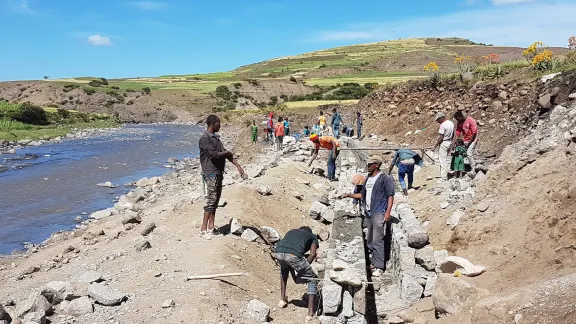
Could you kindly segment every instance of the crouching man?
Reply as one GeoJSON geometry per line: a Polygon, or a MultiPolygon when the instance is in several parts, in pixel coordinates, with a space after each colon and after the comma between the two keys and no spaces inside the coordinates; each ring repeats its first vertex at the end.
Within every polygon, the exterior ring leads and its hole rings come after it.
{"type": "Polygon", "coordinates": [[[281,299],[278,306],[282,308],[286,307],[288,303],[286,295],[286,290],[288,275],[291,274],[295,283],[299,284],[308,283],[308,313],[306,320],[311,322],[314,318],[314,305],[318,281],[314,280],[308,280],[301,278],[318,278],[310,265],[315,260],[319,244],[317,239],[310,227],[304,226],[297,229],[293,229],[287,232],[284,238],[277,243],[275,251],[275,257],[280,266],[281,278],[281,299]],[[306,259],[304,255],[309,251],[309,255],[306,259]]]}

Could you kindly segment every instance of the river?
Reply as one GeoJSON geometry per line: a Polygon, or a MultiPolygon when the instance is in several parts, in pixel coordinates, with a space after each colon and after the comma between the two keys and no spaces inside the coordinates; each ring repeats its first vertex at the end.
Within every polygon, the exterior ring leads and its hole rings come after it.
{"type": "Polygon", "coordinates": [[[22,242],[40,243],[56,231],[73,229],[76,225],[75,218],[79,216],[86,218],[86,214],[112,206],[115,198],[131,190],[126,184],[143,177],[158,176],[171,171],[164,167],[168,158],[198,157],[198,140],[203,131],[200,127],[183,125],[130,125],[85,139],[66,140],[59,143],[26,148],[18,151],[16,155],[0,155],[0,164],[4,164],[8,171],[0,173],[0,254],[8,254],[23,247],[22,242]],[[113,182],[116,188],[103,188],[95,185],[107,181],[113,182]],[[34,159],[26,159],[32,155],[34,159]]]}

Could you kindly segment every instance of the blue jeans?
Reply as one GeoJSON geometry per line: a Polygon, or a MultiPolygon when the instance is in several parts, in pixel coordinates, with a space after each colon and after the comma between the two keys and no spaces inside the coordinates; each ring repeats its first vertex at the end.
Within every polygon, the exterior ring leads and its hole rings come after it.
{"type": "Polygon", "coordinates": [[[280,265],[281,275],[283,279],[288,277],[288,274],[291,274],[294,281],[296,284],[308,283],[308,295],[317,295],[317,286],[318,282],[314,280],[306,280],[301,277],[313,278],[317,278],[317,277],[308,261],[303,257],[298,257],[292,254],[284,253],[275,253],[275,257],[279,264],[280,265]]]}
{"type": "Polygon", "coordinates": [[[412,188],[413,182],[414,164],[405,164],[399,163],[398,172],[398,176],[401,187],[403,190],[407,189],[405,181],[405,175],[409,176],[408,177],[408,189],[412,188]]]}
{"type": "Polygon", "coordinates": [[[331,152],[328,158],[327,167],[327,175],[329,180],[334,180],[336,177],[336,156],[333,156],[333,153],[331,152]]]}
{"type": "Polygon", "coordinates": [[[333,131],[334,137],[339,138],[340,134],[339,133],[340,125],[338,124],[334,124],[333,127],[333,131]]]}
{"type": "Polygon", "coordinates": [[[362,127],[361,125],[357,125],[357,137],[359,138],[361,137],[361,133],[362,127]]]}

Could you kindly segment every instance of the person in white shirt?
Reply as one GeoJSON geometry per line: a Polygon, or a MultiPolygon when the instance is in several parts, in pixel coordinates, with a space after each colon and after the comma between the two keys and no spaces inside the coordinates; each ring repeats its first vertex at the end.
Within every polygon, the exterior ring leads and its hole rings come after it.
{"type": "Polygon", "coordinates": [[[440,173],[441,181],[448,181],[448,171],[450,166],[449,153],[451,147],[455,129],[454,124],[451,120],[446,119],[444,112],[438,112],[435,119],[440,125],[437,140],[435,145],[434,150],[439,149],[438,153],[440,166],[440,173]]]}

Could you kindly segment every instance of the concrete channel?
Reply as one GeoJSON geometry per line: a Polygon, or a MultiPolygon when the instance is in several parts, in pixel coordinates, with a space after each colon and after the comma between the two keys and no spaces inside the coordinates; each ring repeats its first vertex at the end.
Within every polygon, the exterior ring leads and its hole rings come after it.
{"type": "MultiPolygon", "coordinates": [[[[423,298],[431,295],[437,276],[435,270],[437,259],[448,255],[445,251],[434,251],[428,243],[428,235],[401,194],[397,194],[391,221],[388,225],[386,235],[387,261],[385,274],[378,278],[372,278],[369,268],[370,260],[366,244],[365,225],[364,218],[353,210],[351,199],[337,199],[343,194],[351,191],[353,187],[349,179],[356,173],[365,173],[365,165],[371,151],[356,150],[344,151],[340,155],[338,181],[330,193],[330,205],[326,207],[333,212],[333,217],[321,293],[321,304],[319,310],[321,323],[327,324],[338,323],[404,323],[400,313],[416,304],[423,298]]],[[[346,138],[341,140],[344,147],[360,148],[360,142],[346,138]]]]}

